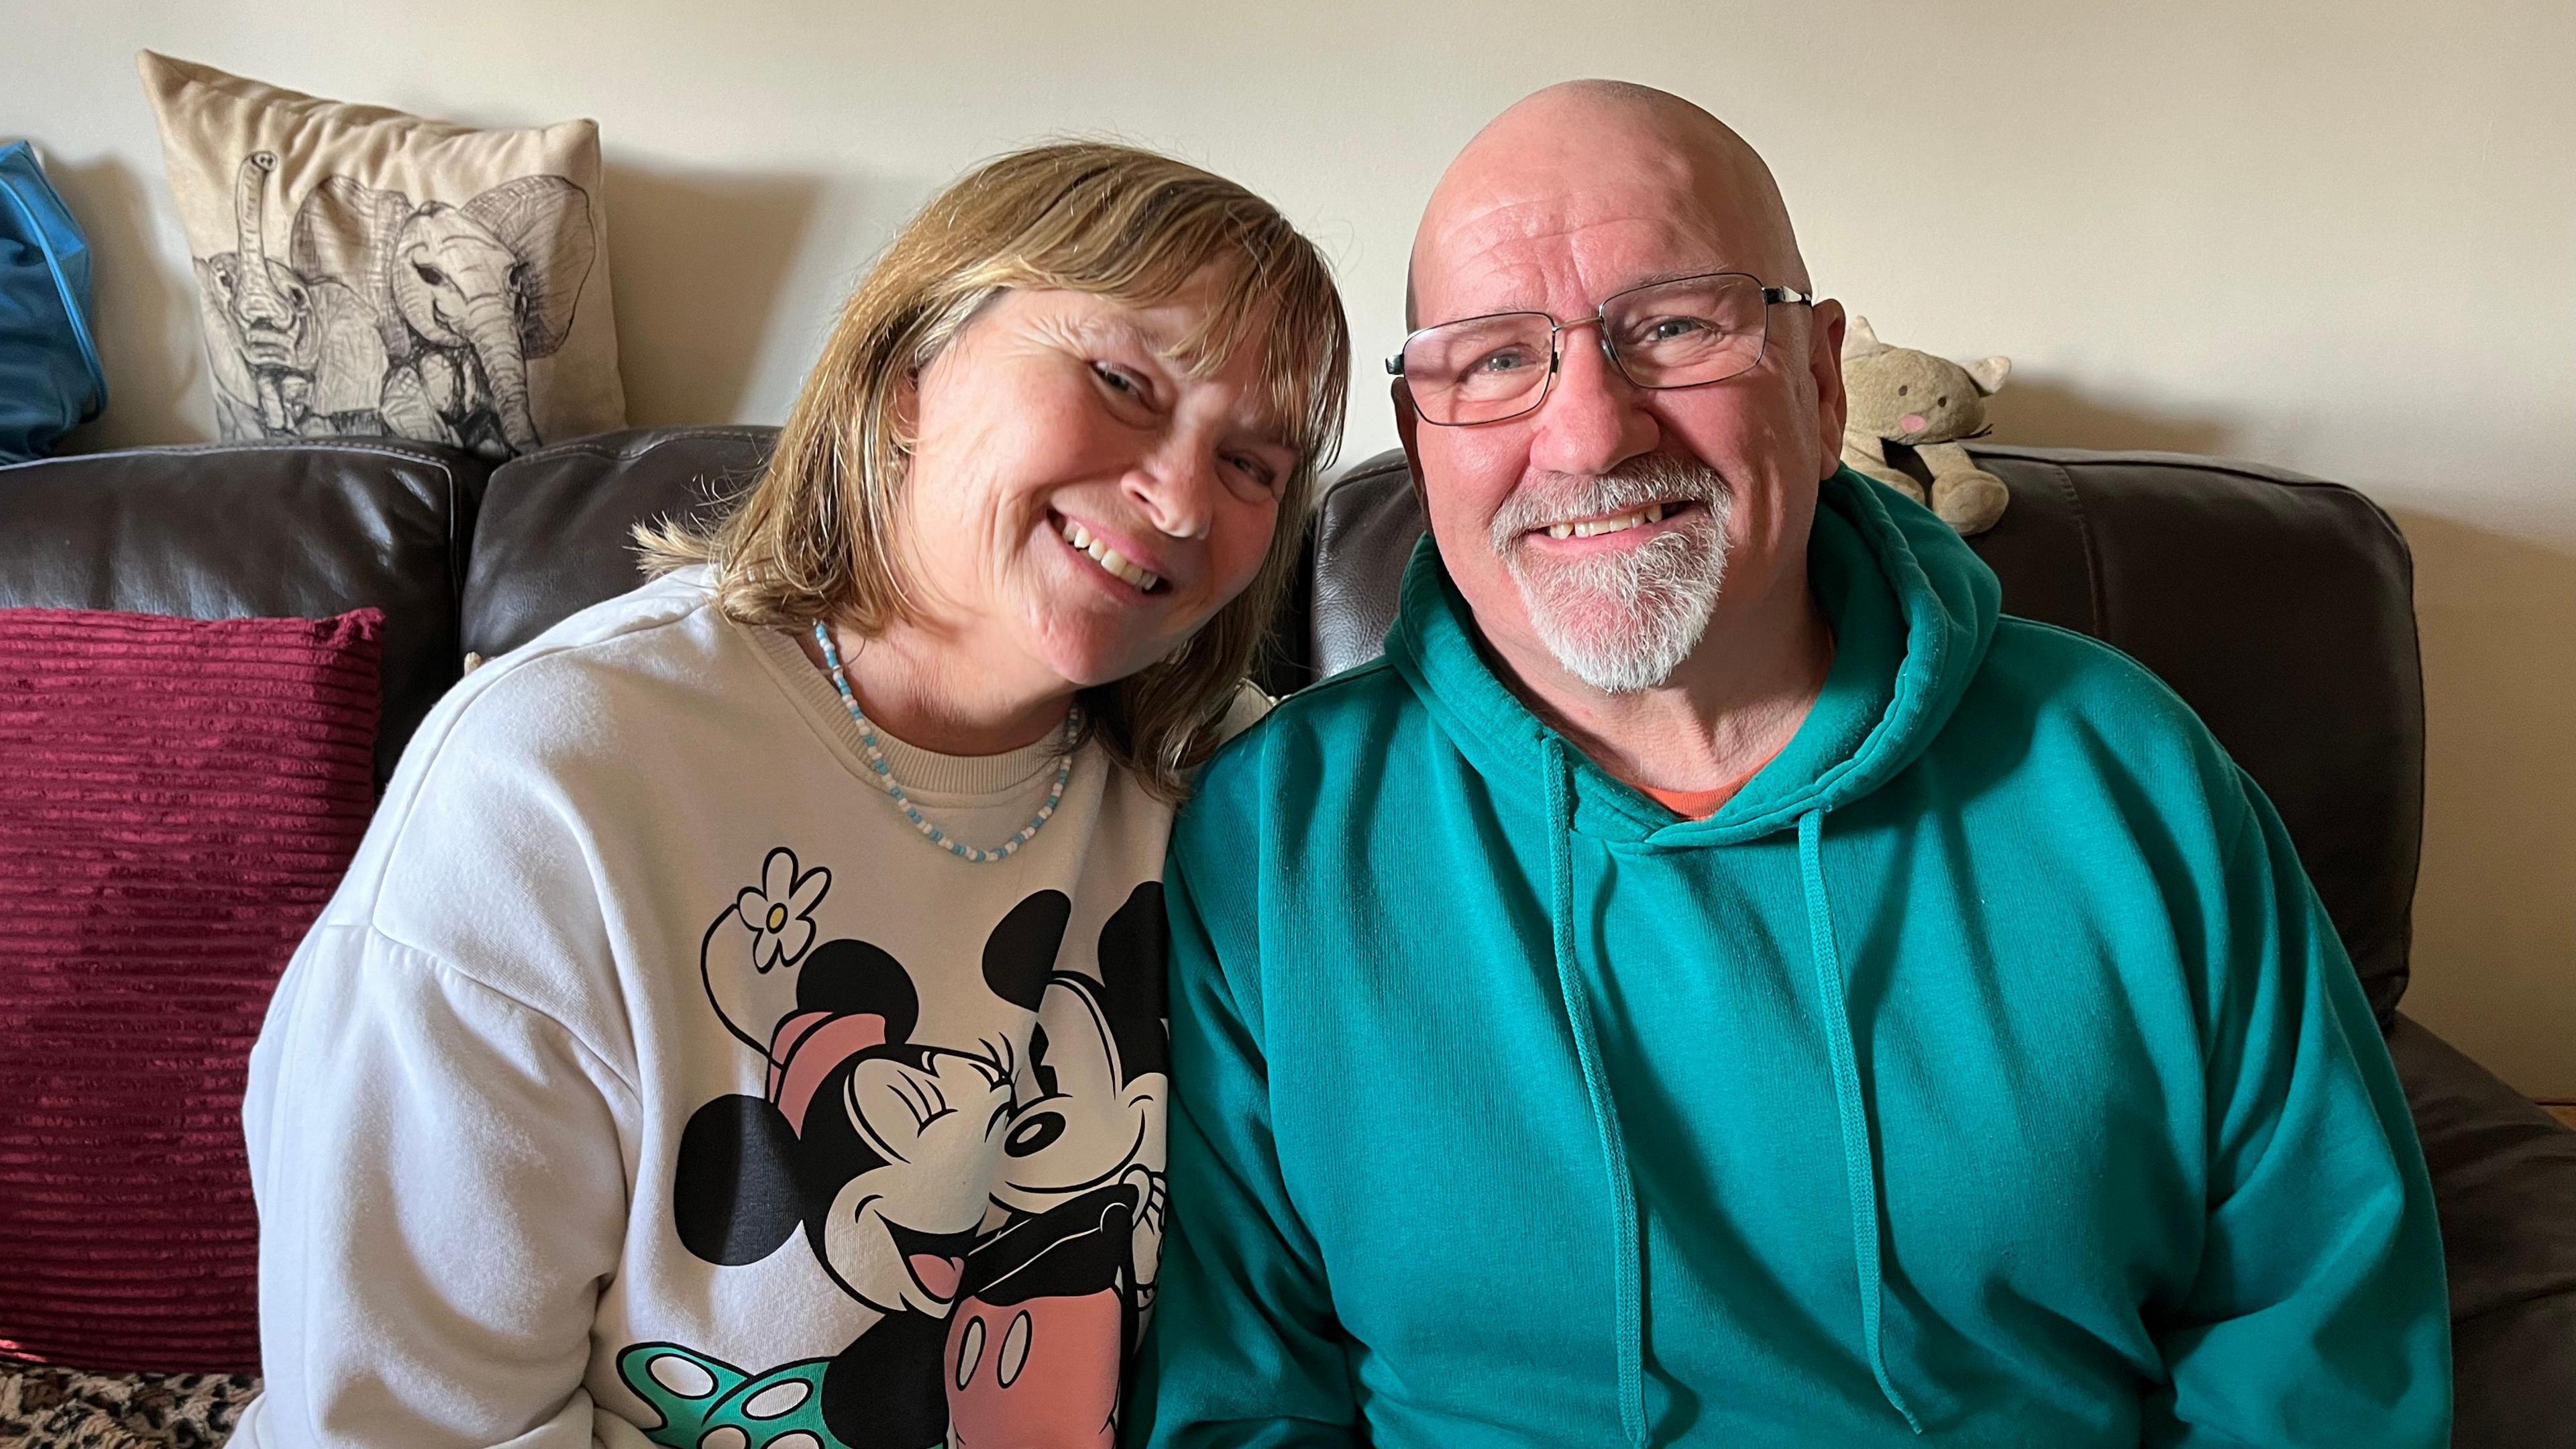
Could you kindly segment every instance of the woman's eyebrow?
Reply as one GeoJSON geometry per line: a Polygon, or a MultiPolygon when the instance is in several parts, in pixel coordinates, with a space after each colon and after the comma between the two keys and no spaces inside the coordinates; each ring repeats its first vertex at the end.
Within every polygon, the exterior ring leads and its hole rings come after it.
{"type": "MultiPolygon", "coordinates": [[[[1178,358],[1179,344],[1147,320],[1126,313],[1084,317],[1073,323],[1075,335],[1092,345],[1113,341],[1129,344],[1151,355],[1160,364],[1182,374],[1192,371],[1178,358]]],[[[1292,455],[1302,453],[1293,421],[1264,401],[1228,419],[1235,432],[1253,443],[1277,448],[1292,455]]]]}
{"type": "Polygon", "coordinates": [[[1266,406],[1254,412],[1239,414],[1232,420],[1238,432],[1255,444],[1275,447],[1293,455],[1301,452],[1288,421],[1266,406]]]}
{"type": "Polygon", "coordinates": [[[1176,346],[1168,339],[1162,337],[1132,316],[1112,315],[1084,318],[1077,325],[1077,331],[1089,341],[1126,343],[1148,353],[1167,365],[1174,365],[1176,346]]]}

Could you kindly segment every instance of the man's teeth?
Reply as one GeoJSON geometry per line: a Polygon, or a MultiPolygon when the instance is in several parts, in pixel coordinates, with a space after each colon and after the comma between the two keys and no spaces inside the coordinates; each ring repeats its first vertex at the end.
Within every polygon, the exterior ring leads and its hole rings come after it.
{"type": "Polygon", "coordinates": [[[1066,519],[1061,534],[1070,545],[1085,553],[1109,573],[1143,591],[1151,592],[1161,581],[1158,575],[1133,563],[1093,536],[1077,522],[1066,519]]]}
{"type": "Polygon", "coordinates": [[[1590,537],[1617,532],[1660,521],[1668,511],[1668,505],[1656,503],[1632,513],[1611,518],[1549,525],[1547,531],[1550,537],[1558,539],[1590,537]]]}

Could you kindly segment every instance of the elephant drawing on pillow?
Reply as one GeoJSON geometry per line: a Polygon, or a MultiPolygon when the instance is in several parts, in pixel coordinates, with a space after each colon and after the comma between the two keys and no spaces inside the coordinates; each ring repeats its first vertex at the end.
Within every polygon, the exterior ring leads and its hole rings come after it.
{"type": "Polygon", "coordinates": [[[268,183],[280,164],[276,153],[264,150],[246,155],[236,172],[233,202],[236,249],[194,260],[220,431],[226,439],[288,438],[380,433],[376,412],[388,357],[370,309],[355,291],[335,280],[303,274],[270,256],[265,233],[268,183]]]}
{"type": "Polygon", "coordinates": [[[597,253],[587,193],[563,176],[531,175],[500,183],[459,206],[434,201],[415,204],[400,191],[372,189],[345,175],[328,178],[305,198],[294,223],[290,252],[298,271],[342,281],[373,306],[387,357],[378,406],[386,429],[397,436],[463,448],[497,460],[528,451],[542,442],[533,422],[528,364],[561,348],[571,330],[576,304],[597,253]]]}

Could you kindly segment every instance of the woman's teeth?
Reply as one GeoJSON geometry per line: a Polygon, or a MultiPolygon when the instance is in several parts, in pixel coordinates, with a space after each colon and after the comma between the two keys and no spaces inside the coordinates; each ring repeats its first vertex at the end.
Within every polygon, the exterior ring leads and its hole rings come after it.
{"type": "Polygon", "coordinates": [[[1656,503],[1626,515],[1605,519],[1553,524],[1546,529],[1550,537],[1558,539],[1590,537],[1617,532],[1660,521],[1668,512],[1668,504],[1656,503]]]}
{"type": "Polygon", "coordinates": [[[1070,545],[1085,553],[1107,572],[1142,591],[1151,592],[1161,581],[1158,575],[1128,560],[1100,540],[1092,536],[1078,523],[1066,518],[1060,533],[1070,545]]]}

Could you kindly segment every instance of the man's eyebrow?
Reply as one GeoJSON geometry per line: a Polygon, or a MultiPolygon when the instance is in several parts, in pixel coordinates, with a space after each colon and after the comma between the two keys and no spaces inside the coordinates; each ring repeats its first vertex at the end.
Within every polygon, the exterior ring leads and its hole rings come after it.
{"type": "Polygon", "coordinates": [[[1748,266],[1713,260],[1697,263],[1689,263],[1633,276],[1606,291],[1594,304],[1627,292],[1695,278],[1726,275],[1755,277],[1758,281],[1761,275],[1748,266]]]}
{"type": "MultiPolygon", "coordinates": [[[[1625,292],[1692,278],[1719,275],[1738,275],[1759,277],[1759,273],[1740,265],[1712,261],[1704,263],[1691,263],[1634,276],[1603,292],[1594,305],[1625,292]]],[[[1469,321],[1484,317],[1517,312],[1525,312],[1548,316],[1545,307],[1534,301],[1515,305],[1496,305],[1465,313],[1448,321],[1469,321]]],[[[1421,326],[1447,325],[1443,323],[1423,324],[1416,319],[1415,331],[1421,326]]]]}
{"type": "Polygon", "coordinates": [[[1693,278],[1717,275],[1755,275],[1740,267],[1722,264],[1710,264],[1676,268],[1640,276],[1613,291],[1625,291],[1693,278]]]}

